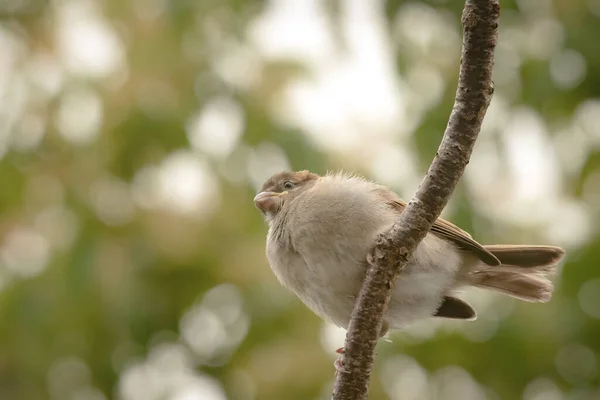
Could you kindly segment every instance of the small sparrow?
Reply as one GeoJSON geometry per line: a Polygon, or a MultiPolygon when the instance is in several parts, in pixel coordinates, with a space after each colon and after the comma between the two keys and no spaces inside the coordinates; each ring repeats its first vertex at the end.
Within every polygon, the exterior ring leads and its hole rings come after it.
{"type": "MultiPolygon", "coordinates": [[[[358,177],[340,173],[321,176],[307,171],[278,173],[267,180],[254,200],[256,206],[263,214],[269,226],[266,249],[267,257],[273,271],[281,283],[297,295],[314,313],[336,325],[347,329],[352,311],[367,270],[367,255],[377,236],[391,227],[407,204],[388,188],[358,177]]],[[[471,320],[476,319],[476,313],[468,303],[456,296],[459,289],[471,286],[492,290],[523,300],[533,302],[548,302],[552,295],[553,285],[546,275],[552,274],[565,254],[560,247],[525,245],[480,245],[466,232],[449,222],[439,218],[413,254],[411,259],[397,278],[381,332],[381,337],[390,329],[401,329],[412,322],[431,317],[471,320]]]]}

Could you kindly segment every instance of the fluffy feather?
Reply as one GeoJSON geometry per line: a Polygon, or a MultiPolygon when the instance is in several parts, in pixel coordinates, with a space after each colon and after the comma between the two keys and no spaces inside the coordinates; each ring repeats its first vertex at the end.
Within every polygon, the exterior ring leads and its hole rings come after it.
{"type": "MultiPolygon", "coordinates": [[[[267,239],[267,257],[275,274],[282,284],[291,290],[315,313],[339,326],[346,328],[367,267],[366,256],[377,235],[390,227],[404,208],[402,201],[390,190],[353,174],[343,173],[328,173],[324,178],[306,171],[280,173],[269,179],[263,187],[269,197],[273,191],[272,207],[263,211],[269,224],[267,239]]],[[[491,289],[528,301],[549,301],[552,291],[552,284],[543,274],[553,271],[564,254],[561,249],[549,246],[482,246],[473,240],[470,235],[449,222],[440,219],[436,223],[437,229],[433,229],[420,244],[396,282],[385,319],[386,325],[393,329],[399,329],[414,321],[434,316],[453,318],[474,319],[475,313],[467,303],[454,297],[456,290],[466,285],[491,289]]]]}

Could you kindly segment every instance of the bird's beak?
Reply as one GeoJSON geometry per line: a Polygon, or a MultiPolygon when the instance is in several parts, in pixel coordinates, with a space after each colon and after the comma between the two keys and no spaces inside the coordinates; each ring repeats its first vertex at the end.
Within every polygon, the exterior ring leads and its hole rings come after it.
{"type": "Polygon", "coordinates": [[[256,207],[264,212],[274,211],[281,206],[281,197],[289,193],[285,191],[280,193],[274,192],[260,192],[255,196],[254,201],[256,207]]]}

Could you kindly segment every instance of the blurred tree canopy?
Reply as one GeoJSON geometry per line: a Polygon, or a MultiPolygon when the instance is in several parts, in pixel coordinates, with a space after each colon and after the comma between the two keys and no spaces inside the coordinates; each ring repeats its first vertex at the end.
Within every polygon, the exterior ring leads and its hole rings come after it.
{"type": "MultiPolygon", "coordinates": [[[[251,201],[264,178],[284,168],[357,171],[411,197],[441,140],[454,95],[460,54],[460,14],[464,3],[447,1],[291,0],[248,1],[86,0],[0,0],[0,399],[102,400],[107,399],[241,400],[326,399],[330,395],[335,349],[343,342],[344,332],[319,320],[277,282],[264,256],[265,224],[251,201]]],[[[496,93],[469,168],[445,215],[484,243],[545,243],[565,246],[569,257],[556,281],[557,292],[550,304],[529,304],[477,291],[464,294],[479,312],[476,322],[425,321],[381,343],[371,393],[372,399],[600,399],[598,361],[600,350],[600,236],[597,230],[600,202],[600,0],[503,0],[495,74],[496,93]]]]}

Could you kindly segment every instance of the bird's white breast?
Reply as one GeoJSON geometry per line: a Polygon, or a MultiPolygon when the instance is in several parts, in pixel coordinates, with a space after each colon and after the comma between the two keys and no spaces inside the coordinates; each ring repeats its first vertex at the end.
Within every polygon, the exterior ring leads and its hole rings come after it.
{"type": "MultiPolygon", "coordinates": [[[[354,303],[366,271],[366,256],[377,235],[391,226],[398,215],[377,196],[375,185],[362,179],[337,176],[329,176],[321,179],[315,186],[292,201],[277,228],[275,223],[271,223],[267,243],[267,256],[274,272],[283,285],[295,292],[303,302],[317,314],[341,327],[347,327],[354,303]]],[[[412,260],[398,278],[386,319],[392,328],[398,328],[415,319],[428,317],[437,309],[445,292],[452,284],[459,262],[459,256],[451,244],[432,235],[428,235],[418,248],[412,260]]]]}

